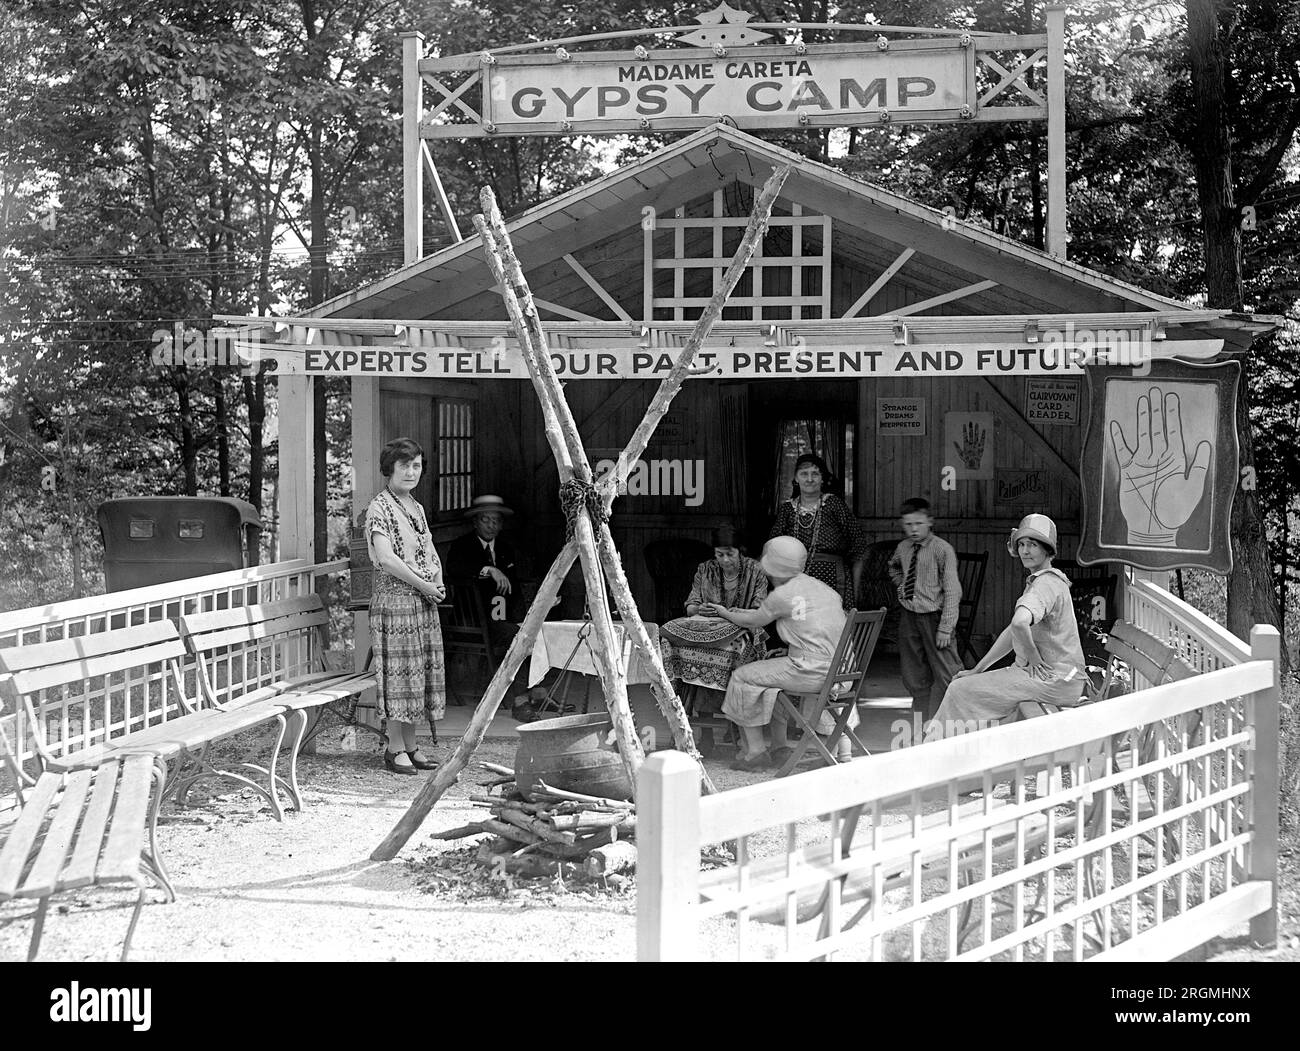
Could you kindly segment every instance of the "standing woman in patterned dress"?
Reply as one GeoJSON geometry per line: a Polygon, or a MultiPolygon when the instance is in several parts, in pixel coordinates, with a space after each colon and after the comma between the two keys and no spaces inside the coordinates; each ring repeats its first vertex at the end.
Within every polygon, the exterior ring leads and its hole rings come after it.
{"type": "Polygon", "coordinates": [[[386,768],[397,774],[412,775],[438,766],[419,751],[415,728],[420,719],[441,720],[445,710],[445,671],[444,650],[436,604],[447,596],[442,571],[423,509],[411,494],[423,471],[423,449],[411,438],[398,438],[386,443],[380,458],[380,469],[386,483],[367,508],[365,528],[371,561],[376,568],[370,610],[370,628],[376,664],[380,710],[386,721],[387,747],[384,757],[386,768]]]}
{"type": "Polygon", "coordinates": [[[867,543],[858,522],[842,498],[830,491],[835,480],[824,460],[812,453],[806,453],[796,460],[791,499],[782,502],[769,537],[791,536],[800,541],[808,552],[806,574],[826,584],[841,595],[843,610],[854,608],[860,589],[867,543]]]}

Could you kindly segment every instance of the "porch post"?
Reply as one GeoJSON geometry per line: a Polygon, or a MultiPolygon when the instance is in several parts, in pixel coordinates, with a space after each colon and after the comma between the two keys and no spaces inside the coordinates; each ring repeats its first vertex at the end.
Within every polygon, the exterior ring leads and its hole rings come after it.
{"type": "Polygon", "coordinates": [[[313,378],[308,375],[285,374],[278,378],[278,402],[277,415],[279,462],[278,496],[279,540],[279,558],[283,561],[300,558],[316,559],[313,524],[314,518],[313,500],[314,478],[313,431],[314,427],[313,378]]]}
{"type": "Polygon", "coordinates": [[[1046,9],[1047,54],[1048,192],[1046,247],[1049,254],[1064,259],[1067,254],[1066,170],[1064,33],[1066,9],[1062,6],[1051,6],[1046,9]]]}
{"type": "Polygon", "coordinates": [[[423,34],[419,32],[401,33],[403,45],[403,194],[404,216],[404,264],[409,265],[422,258],[423,200],[423,170],[419,127],[423,111],[423,84],[418,65],[423,53],[423,34]]]}
{"type": "MultiPolygon", "coordinates": [[[[350,529],[363,513],[371,497],[379,488],[379,456],[382,444],[380,433],[380,385],[378,379],[353,376],[350,382],[352,413],[352,464],[351,477],[352,491],[350,529]]],[[[354,613],[354,670],[362,670],[370,641],[368,612],[361,610],[354,613]]]]}
{"type": "Polygon", "coordinates": [[[1279,803],[1279,715],[1281,636],[1274,626],[1257,624],[1251,631],[1251,659],[1272,661],[1272,686],[1251,696],[1248,709],[1254,733],[1255,746],[1250,759],[1251,795],[1251,839],[1247,868],[1250,880],[1269,882],[1273,888],[1270,908],[1250,920],[1251,943],[1261,946],[1273,946],[1277,942],[1279,803]]]}

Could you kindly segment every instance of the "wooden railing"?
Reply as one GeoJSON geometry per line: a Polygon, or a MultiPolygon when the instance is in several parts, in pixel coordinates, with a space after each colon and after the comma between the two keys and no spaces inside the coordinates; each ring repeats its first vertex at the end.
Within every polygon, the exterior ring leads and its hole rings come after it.
{"type": "MultiPolygon", "coordinates": [[[[126,626],[165,619],[177,622],[182,615],[275,601],[312,593],[317,578],[347,569],[347,560],[319,563],[301,559],[189,579],[0,614],[0,647],[23,646],[93,634],[126,626]]],[[[56,755],[79,750],[175,715],[180,703],[166,685],[163,666],[136,677],[114,676],[84,684],[85,689],[48,691],[37,706],[38,717],[45,723],[45,738],[56,755]]],[[[214,687],[219,700],[254,689],[273,676],[307,671],[311,655],[305,642],[293,640],[269,644],[247,654],[234,648],[217,660],[213,673],[214,687]]],[[[0,722],[24,761],[33,758],[30,732],[22,711],[3,711],[0,722]]],[[[184,664],[187,694],[197,695],[194,664],[191,657],[184,664]]]]}
{"type": "Polygon", "coordinates": [[[1170,645],[1196,670],[1204,672],[1240,664],[1250,659],[1250,650],[1240,639],[1201,612],[1162,588],[1146,580],[1134,578],[1125,581],[1125,619],[1154,637],[1170,645]]]}
{"type": "MultiPolygon", "coordinates": [[[[1278,633],[1258,626],[1243,662],[1217,637],[1204,641],[1199,651],[1225,664],[1200,676],[1096,704],[702,798],[695,766],[678,752],[648,758],[638,780],[638,956],[648,960],[698,958],[1052,960],[1172,958],[1249,919],[1253,940],[1267,944],[1276,938],[1278,633]]],[[[1175,618],[1179,606],[1152,600],[1149,607],[1175,618]]]]}

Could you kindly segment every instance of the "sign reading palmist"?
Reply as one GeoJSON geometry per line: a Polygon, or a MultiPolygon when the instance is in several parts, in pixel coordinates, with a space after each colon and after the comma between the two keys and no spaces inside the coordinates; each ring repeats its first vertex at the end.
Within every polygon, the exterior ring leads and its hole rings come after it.
{"type": "Polygon", "coordinates": [[[573,62],[541,64],[500,56],[484,82],[483,116],[503,133],[526,133],[566,122],[653,121],[727,114],[742,127],[797,124],[801,115],[843,117],[846,124],[887,111],[908,120],[974,105],[971,49],[951,46],[880,52],[861,48],[808,49],[804,55],[792,55],[789,48],[755,47],[720,58],[708,51],[688,50],[664,52],[643,61],[625,54],[585,54],[573,62]]]}

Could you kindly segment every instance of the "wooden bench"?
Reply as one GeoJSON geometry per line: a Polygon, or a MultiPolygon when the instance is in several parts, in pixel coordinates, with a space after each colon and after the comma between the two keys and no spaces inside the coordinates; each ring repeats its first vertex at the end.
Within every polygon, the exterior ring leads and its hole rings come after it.
{"type": "MultiPolygon", "coordinates": [[[[268,790],[253,786],[268,796],[278,819],[282,814],[277,791],[282,787],[288,791],[294,808],[301,810],[301,796],[297,779],[297,760],[303,744],[321,730],[325,713],[330,711],[347,724],[357,725],[356,712],[362,693],[378,686],[374,671],[329,671],[326,665],[328,611],[319,595],[309,595],[278,602],[182,616],[181,631],[186,647],[197,659],[200,688],[210,708],[257,717],[259,721],[277,719],[280,727],[269,767],[242,764],[266,777],[268,790]],[[216,681],[223,663],[228,681],[238,665],[244,692],[223,702],[218,700],[216,681]],[[274,670],[276,648],[282,649],[281,666],[290,659],[283,649],[302,646],[294,664],[315,670],[287,677],[274,670]],[[290,741],[288,779],[274,773],[287,728],[290,741]],[[345,714],[334,710],[333,705],[343,700],[352,702],[345,714]],[[273,665],[269,672],[261,670],[264,663],[273,665]]],[[[201,777],[217,775],[246,779],[230,772],[205,768],[180,780],[177,791],[180,800],[201,777]]]]}
{"type": "MultiPolygon", "coordinates": [[[[94,767],[108,758],[145,753],[176,762],[168,787],[181,803],[197,780],[217,776],[248,786],[266,798],[277,821],[284,816],[278,789],[287,788],[296,807],[302,804],[296,781],[296,758],[306,735],[308,714],[315,711],[314,732],[324,708],[335,701],[355,697],[376,684],[373,673],[315,671],[285,676],[276,666],[324,668],[324,625],[329,617],[319,596],[312,595],[273,604],[242,607],[181,617],[185,640],[168,620],[54,642],[0,650],[0,673],[11,676],[0,687],[25,709],[41,769],[61,772],[94,767]],[[120,721],[106,707],[99,717],[101,742],[68,751],[65,742],[50,743],[35,703],[37,694],[80,686],[89,694],[92,679],[126,676],[125,690],[138,680],[149,691],[151,678],[162,686],[162,703],[144,718],[160,720],[113,735],[120,721]],[[216,764],[212,750],[213,744],[273,720],[278,729],[267,763],[216,764]],[[221,701],[214,683],[216,665],[226,664],[228,690],[233,680],[243,684],[244,692],[221,701]],[[189,652],[196,656],[197,690],[187,690],[181,662],[189,652]],[[277,774],[278,756],[292,726],[289,778],[277,774]],[[161,672],[150,676],[149,667],[160,666],[161,672]],[[302,647],[295,655],[284,647],[302,647]],[[238,680],[230,679],[237,665],[238,680]]],[[[91,740],[93,719],[82,707],[83,741],[91,740]]]]}
{"type": "Polygon", "coordinates": [[[0,903],[19,898],[38,898],[28,956],[29,962],[37,957],[50,897],[65,891],[124,883],[135,886],[138,892],[120,957],[125,962],[150,880],[161,887],[168,902],[176,897],[156,849],[156,822],[167,770],[161,759],[146,753],[106,759],[96,766],[63,773],[51,770],[42,774],[24,796],[23,786],[27,779],[5,732],[0,726],[0,757],[11,770],[21,811],[0,845],[0,903]]]}
{"type": "Polygon", "coordinates": [[[37,757],[43,770],[63,773],[96,767],[108,759],[144,754],[166,761],[177,760],[167,791],[209,775],[234,779],[266,796],[278,820],[283,814],[275,794],[275,759],[288,722],[284,709],[254,704],[216,704],[187,690],[181,662],[186,654],[185,644],[169,619],[65,640],[0,650],[0,674],[9,673],[9,680],[0,679],[0,689],[25,708],[37,757]],[[265,788],[236,769],[220,769],[209,761],[209,750],[214,743],[274,719],[279,721],[279,735],[268,767],[239,764],[269,777],[265,788]],[[161,716],[159,721],[113,736],[119,722],[107,700],[97,720],[88,709],[93,680],[103,678],[106,691],[114,677],[121,675],[127,694],[137,681],[148,692],[154,679],[162,689],[161,704],[152,712],[146,704],[144,720],[161,716]],[[85,692],[81,715],[83,743],[99,732],[103,740],[68,752],[65,741],[49,742],[45,722],[38,713],[35,698],[45,692],[67,691],[69,687],[81,687],[85,692]],[[199,764],[200,772],[190,778],[181,773],[191,758],[199,764]],[[154,665],[162,668],[155,678],[148,670],[154,665]]]}
{"type": "MultiPolygon", "coordinates": [[[[1174,649],[1146,632],[1125,621],[1115,621],[1108,634],[1104,647],[1108,657],[1102,681],[1098,684],[1089,677],[1086,681],[1085,695],[1081,703],[1095,703],[1108,699],[1119,681],[1118,675],[1120,663],[1125,665],[1155,686],[1189,678],[1198,674],[1174,649]]],[[[1031,701],[1021,703],[1018,709],[1022,718],[1034,718],[1061,710],[1059,706],[1044,702],[1031,701]]]]}

